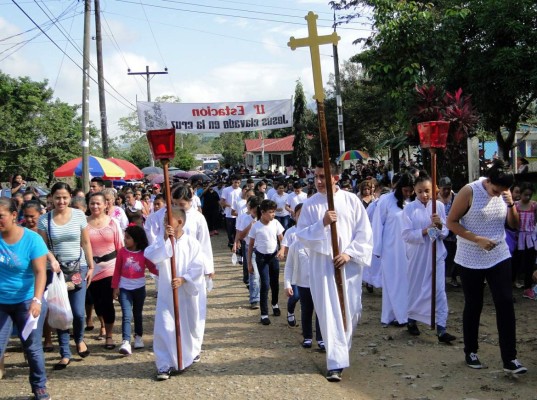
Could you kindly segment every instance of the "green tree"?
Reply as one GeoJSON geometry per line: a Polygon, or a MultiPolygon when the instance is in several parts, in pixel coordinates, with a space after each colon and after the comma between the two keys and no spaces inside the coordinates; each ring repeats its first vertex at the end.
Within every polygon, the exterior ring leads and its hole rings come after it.
{"type": "Polygon", "coordinates": [[[310,143],[307,137],[307,114],[308,110],[304,93],[303,86],[300,80],[297,80],[295,88],[294,101],[293,124],[293,131],[294,135],[293,146],[293,159],[296,166],[300,167],[304,167],[308,166],[309,160],[311,153],[310,143]]]}
{"type": "Polygon", "coordinates": [[[244,163],[244,139],[248,137],[249,133],[235,132],[228,133],[223,133],[212,141],[212,148],[213,152],[222,154],[224,159],[223,164],[235,165],[244,163]]]}
{"type": "Polygon", "coordinates": [[[433,84],[442,89],[452,91],[463,88],[464,92],[472,95],[473,103],[482,116],[485,128],[494,132],[505,157],[512,146],[518,124],[526,119],[537,96],[537,30],[534,25],[537,18],[537,9],[533,0],[515,0],[507,2],[500,0],[470,0],[465,2],[454,0],[441,0],[433,3],[424,1],[353,0],[332,2],[333,7],[350,11],[346,17],[351,19],[360,14],[360,7],[368,7],[372,14],[373,32],[364,42],[366,49],[352,59],[362,64],[373,81],[378,82],[395,105],[402,129],[413,109],[412,88],[417,84],[433,84]],[[509,133],[505,138],[501,133],[501,127],[506,127],[509,133]]]}
{"type": "Polygon", "coordinates": [[[0,173],[2,180],[7,180],[13,173],[19,173],[49,184],[53,178],[52,174],[55,169],[69,160],[80,156],[81,120],[77,112],[79,106],[73,106],[57,100],[52,100],[53,92],[48,86],[47,81],[35,82],[26,77],[20,78],[13,78],[0,72],[0,119],[2,123],[0,130],[0,173]]]}

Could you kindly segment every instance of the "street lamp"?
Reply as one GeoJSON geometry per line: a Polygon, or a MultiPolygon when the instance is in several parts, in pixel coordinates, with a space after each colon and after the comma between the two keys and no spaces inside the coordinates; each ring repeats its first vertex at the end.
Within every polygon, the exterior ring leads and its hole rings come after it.
{"type": "MultiPolygon", "coordinates": [[[[175,128],[168,129],[152,130],[147,131],[147,137],[153,158],[161,161],[163,168],[165,193],[167,209],[167,225],[172,225],[173,214],[172,212],[170,186],[169,173],[169,167],[170,159],[173,159],[175,155],[175,128]]],[[[178,289],[172,289],[173,298],[176,339],[178,367],[180,372],[182,369],[182,355],[180,322],[179,307],[178,289]]],[[[170,260],[171,266],[171,276],[172,282],[176,277],[175,254],[175,239],[170,234],[169,238],[172,243],[172,255],[170,260]]]]}
{"type": "MultiPolygon", "coordinates": [[[[431,154],[431,176],[433,193],[432,194],[432,214],[436,213],[437,186],[436,181],[436,153],[437,149],[445,149],[447,145],[447,139],[450,121],[429,121],[417,124],[420,140],[420,144],[423,149],[428,148],[431,154]]],[[[431,305],[431,329],[435,330],[436,296],[436,239],[432,243],[432,282],[431,305]]]]}

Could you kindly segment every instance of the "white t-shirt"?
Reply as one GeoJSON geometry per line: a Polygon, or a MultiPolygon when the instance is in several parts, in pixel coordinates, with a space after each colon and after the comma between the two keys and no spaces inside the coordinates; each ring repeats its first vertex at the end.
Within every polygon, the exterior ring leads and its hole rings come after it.
{"type": "Polygon", "coordinates": [[[277,192],[271,197],[271,200],[275,202],[277,206],[277,209],[282,209],[281,211],[277,211],[276,210],[275,215],[279,217],[284,217],[289,215],[289,213],[285,208],[285,207],[287,203],[288,195],[287,193],[283,193],[281,197],[277,192]]]}
{"type": "Polygon", "coordinates": [[[249,214],[245,213],[238,216],[236,222],[236,230],[239,231],[243,231],[248,228],[248,227],[255,219],[249,214]]]}
{"type": "Polygon", "coordinates": [[[277,237],[284,232],[284,228],[278,220],[274,219],[266,225],[259,221],[254,224],[250,230],[248,237],[255,240],[254,249],[263,254],[271,254],[277,251],[277,237]]]}
{"type": "Polygon", "coordinates": [[[200,198],[196,195],[193,195],[192,199],[192,203],[191,207],[195,210],[197,210],[201,209],[201,202],[200,198]]]}
{"type": "Polygon", "coordinates": [[[272,187],[266,191],[266,199],[272,199],[272,196],[277,193],[277,189],[273,187],[272,187]]]}
{"type": "MultiPolygon", "coordinates": [[[[227,204],[233,205],[236,200],[240,199],[242,191],[240,187],[236,189],[233,188],[233,186],[228,186],[223,190],[221,198],[223,198],[227,204]]],[[[231,215],[231,207],[225,207],[224,213],[226,218],[236,218],[235,216],[231,215]]]]}
{"type": "Polygon", "coordinates": [[[287,203],[292,210],[294,211],[297,205],[304,202],[307,198],[307,193],[301,192],[301,193],[297,195],[297,194],[293,192],[287,197],[287,203]]]}
{"type": "Polygon", "coordinates": [[[237,217],[243,214],[247,213],[247,203],[245,199],[239,198],[232,204],[232,209],[236,211],[237,213],[237,217]]]}

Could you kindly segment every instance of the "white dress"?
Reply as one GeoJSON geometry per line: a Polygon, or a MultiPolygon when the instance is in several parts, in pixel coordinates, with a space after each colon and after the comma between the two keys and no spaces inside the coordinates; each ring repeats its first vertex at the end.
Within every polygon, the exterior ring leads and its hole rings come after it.
{"type": "Polygon", "coordinates": [[[370,267],[372,247],[372,235],[371,226],[364,208],[360,201],[354,194],[338,189],[334,194],[335,210],[338,216],[337,225],[339,252],[350,255],[351,259],[342,269],[347,326],[345,330],[339,304],[334,271],[330,226],[324,226],[322,221],[328,207],[325,193],[317,193],[305,201],[299,218],[296,235],[303,244],[309,254],[309,279],[311,293],[325,343],[328,370],[344,368],[350,366],[349,357],[353,331],[361,316],[362,270],[364,266],[370,267]]]}
{"type": "MultiPolygon", "coordinates": [[[[408,267],[408,318],[429,324],[431,319],[432,271],[432,243],[428,236],[422,236],[422,230],[431,225],[432,204],[430,200],[426,207],[417,199],[405,207],[403,214],[403,227],[402,236],[406,244],[406,251],[409,262],[408,267]]],[[[435,315],[436,323],[445,328],[447,320],[448,310],[447,298],[445,291],[445,258],[447,254],[443,241],[449,232],[445,224],[446,218],[444,204],[437,200],[437,212],[443,224],[440,234],[440,240],[436,240],[436,311],[435,315]]]]}
{"type": "MultiPolygon", "coordinates": [[[[195,357],[200,354],[203,335],[203,327],[200,323],[199,316],[199,296],[205,287],[203,258],[201,257],[202,251],[198,241],[184,233],[175,243],[175,259],[176,277],[183,277],[187,281],[178,289],[182,359],[182,365],[183,369],[191,365],[195,357]]],[[[158,371],[165,371],[178,368],[175,323],[171,282],[170,258],[172,253],[172,244],[168,238],[165,243],[163,237],[157,237],[156,241],[144,251],[144,256],[158,266],[159,272],[159,282],[157,304],[155,318],[153,347],[158,371]]]]}
{"type": "Polygon", "coordinates": [[[380,257],[380,262],[382,274],[382,304],[381,323],[388,324],[395,320],[400,323],[406,323],[408,311],[408,262],[405,244],[401,237],[402,230],[403,210],[397,206],[397,200],[392,192],[383,196],[378,200],[372,223],[374,240],[373,257],[380,257]]]}
{"type": "MultiPolygon", "coordinates": [[[[380,258],[376,257],[372,257],[371,266],[372,267],[364,269],[362,278],[364,282],[376,288],[382,288],[382,272],[380,262],[380,258]]],[[[374,212],[378,203],[378,199],[370,204],[366,210],[369,219],[372,224],[374,212]]]]}

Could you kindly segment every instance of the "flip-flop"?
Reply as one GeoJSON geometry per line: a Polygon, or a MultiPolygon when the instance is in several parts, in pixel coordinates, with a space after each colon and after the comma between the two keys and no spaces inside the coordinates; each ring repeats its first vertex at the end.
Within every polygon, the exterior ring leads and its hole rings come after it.
{"type": "Polygon", "coordinates": [[[85,329],[85,331],[92,331],[94,328],[94,326],[86,326],[85,329]]]}

